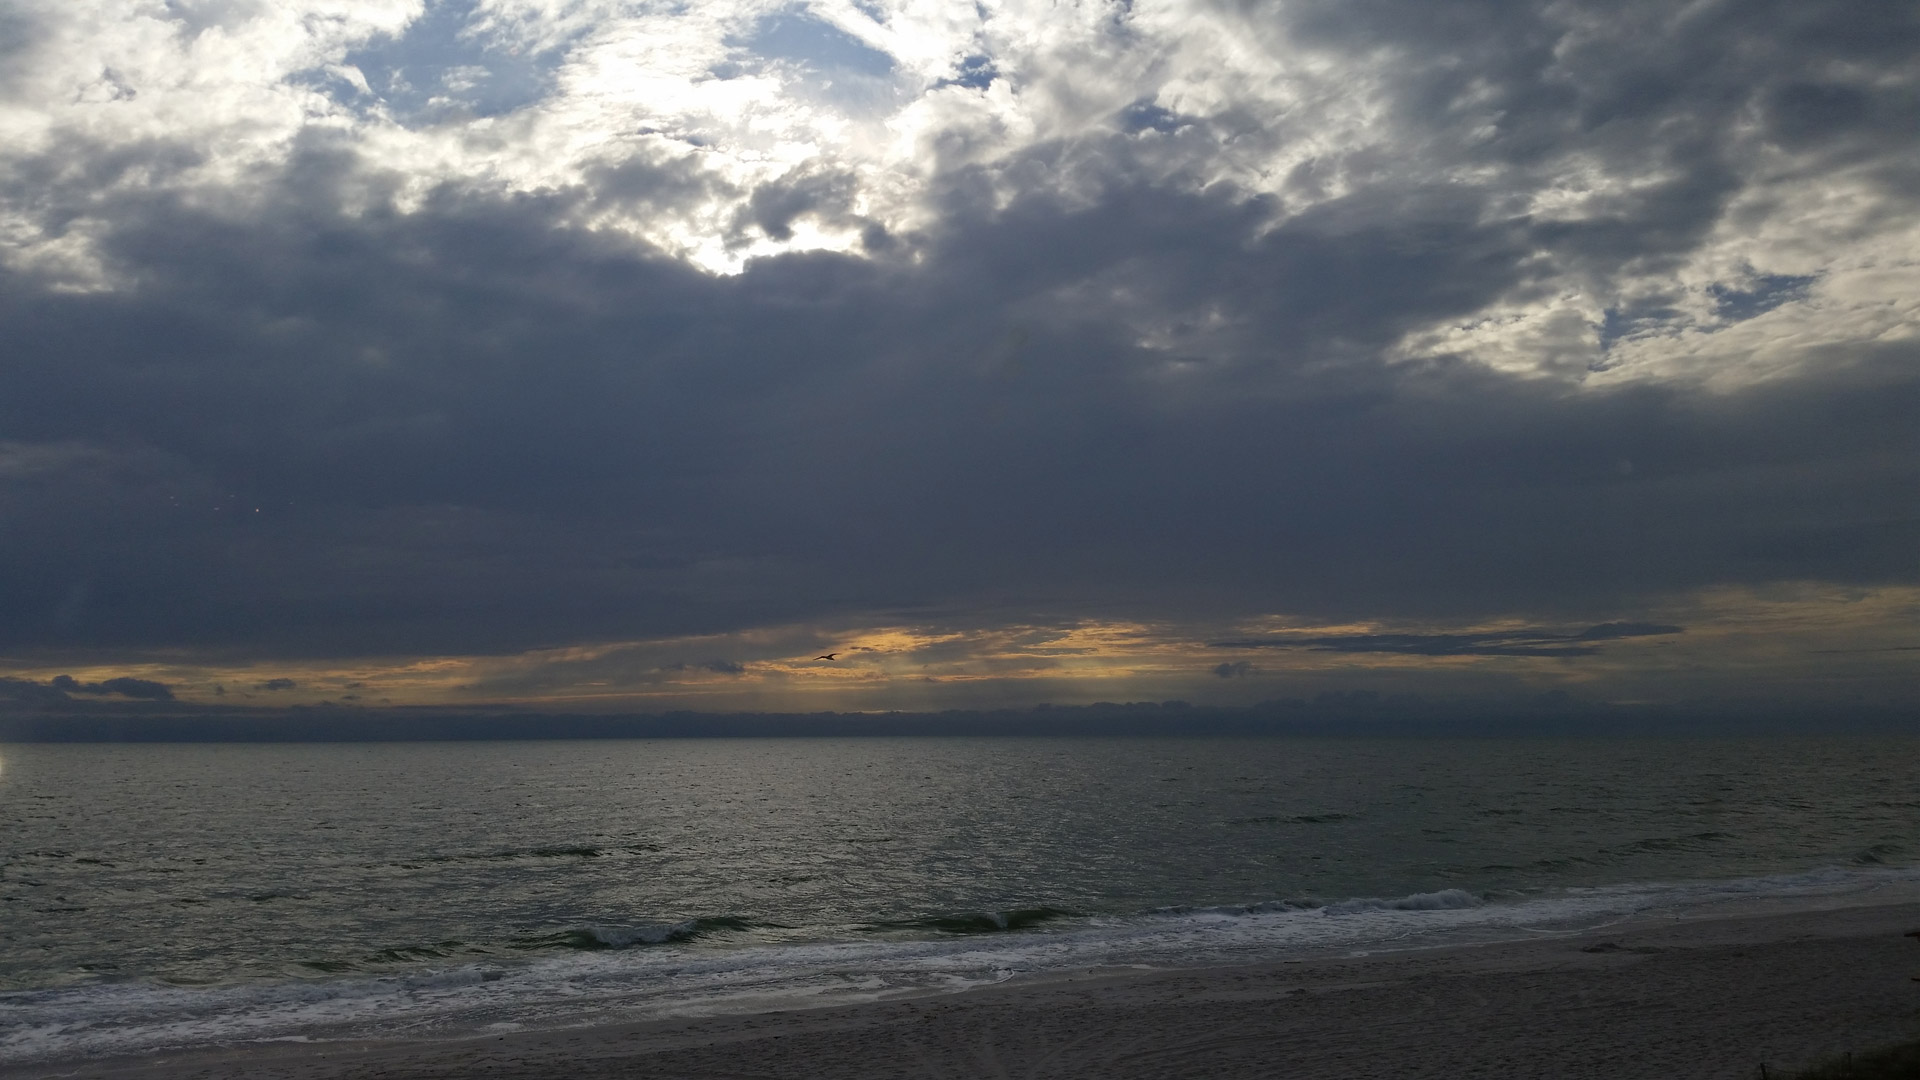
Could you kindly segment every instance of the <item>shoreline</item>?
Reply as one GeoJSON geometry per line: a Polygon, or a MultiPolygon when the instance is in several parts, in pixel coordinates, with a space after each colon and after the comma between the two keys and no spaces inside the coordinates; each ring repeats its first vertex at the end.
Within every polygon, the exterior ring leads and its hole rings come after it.
{"type": "Polygon", "coordinates": [[[1279,960],[1234,966],[1058,972],[955,992],[811,1008],[410,1040],[260,1043],[150,1055],[40,1062],[12,1070],[20,1078],[84,1077],[166,1080],[501,1077],[1019,1077],[1447,1077],[1465,1075],[1584,1077],[1752,1077],[1761,1061],[1777,1068],[1920,1036],[1920,950],[1904,934],[1920,927],[1920,902],[1908,888],[1874,900],[1778,909],[1762,899],[1699,913],[1637,918],[1596,929],[1533,939],[1279,960]]]}

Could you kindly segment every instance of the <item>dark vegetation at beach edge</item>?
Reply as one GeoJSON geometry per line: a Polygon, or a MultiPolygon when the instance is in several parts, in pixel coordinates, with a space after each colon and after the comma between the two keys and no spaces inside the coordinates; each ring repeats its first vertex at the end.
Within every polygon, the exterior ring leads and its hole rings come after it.
{"type": "Polygon", "coordinates": [[[0,742],[281,742],[756,737],[982,736],[1663,736],[1920,734],[1920,713],[1908,708],[1860,706],[1811,707],[1704,701],[1661,705],[1588,703],[1558,693],[1505,701],[1450,700],[1363,692],[1271,701],[1249,706],[1209,706],[1177,701],[928,712],[695,712],[593,714],[446,708],[372,708],[341,705],[299,706],[273,710],[209,707],[165,700],[52,705],[0,715],[0,742]]]}

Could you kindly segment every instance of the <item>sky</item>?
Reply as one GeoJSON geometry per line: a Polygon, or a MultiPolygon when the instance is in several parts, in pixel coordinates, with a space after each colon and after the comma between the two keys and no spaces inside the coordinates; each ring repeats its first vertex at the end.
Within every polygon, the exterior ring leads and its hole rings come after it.
{"type": "Polygon", "coordinates": [[[11,0],[0,8],[0,709],[436,705],[580,710],[925,709],[1171,699],[1223,705],[1360,690],[1459,699],[1920,705],[1920,6],[1871,0],[1364,0],[1060,2],[476,0],[11,0]]]}

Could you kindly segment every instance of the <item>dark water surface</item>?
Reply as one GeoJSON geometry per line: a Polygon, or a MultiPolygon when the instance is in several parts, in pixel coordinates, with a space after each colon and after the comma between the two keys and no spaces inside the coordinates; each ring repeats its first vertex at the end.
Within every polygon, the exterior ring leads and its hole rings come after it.
{"type": "Polygon", "coordinates": [[[958,985],[1064,964],[1243,958],[1301,945],[1356,947],[1435,929],[1509,933],[1723,896],[1860,889],[1914,877],[1920,848],[1920,738],[1719,740],[853,739],[270,745],[22,745],[0,748],[0,991],[0,1060],[335,1025],[519,1023],[558,993],[612,1012],[958,985]]]}

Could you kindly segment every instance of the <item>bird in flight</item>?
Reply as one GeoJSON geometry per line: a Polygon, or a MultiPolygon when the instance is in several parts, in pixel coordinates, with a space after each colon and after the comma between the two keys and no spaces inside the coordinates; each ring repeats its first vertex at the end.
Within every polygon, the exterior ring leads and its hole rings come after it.
{"type": "Polygon", "coordinates": [[[826,660],[833,661],[837,659],[838,652],[832,652],[834,653],[823,654],[814,658],[817,660],[826,660]]]}

